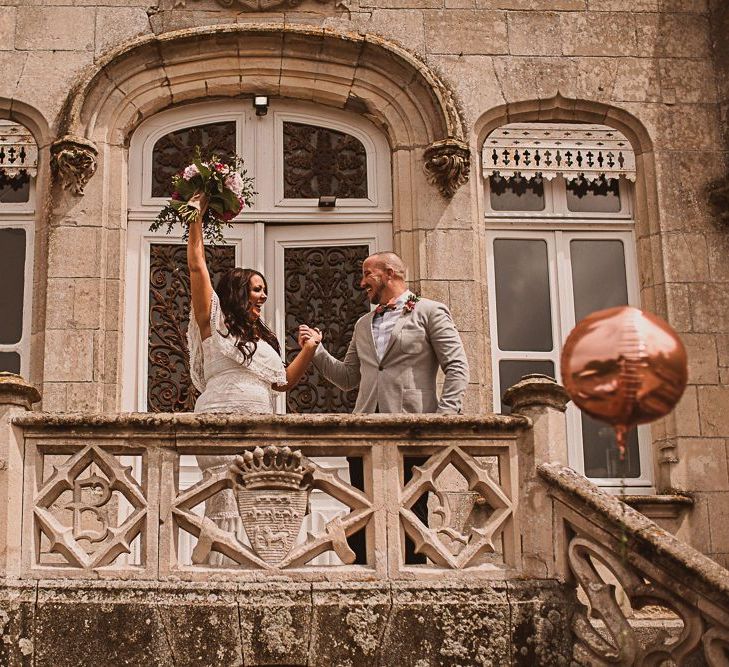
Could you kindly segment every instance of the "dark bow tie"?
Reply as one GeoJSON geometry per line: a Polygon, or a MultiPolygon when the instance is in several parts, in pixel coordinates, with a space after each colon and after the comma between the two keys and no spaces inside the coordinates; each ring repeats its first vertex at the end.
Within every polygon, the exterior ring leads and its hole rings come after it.
{"type": "Polygon", "coordinates": [[[376,317],[384,314],[386,311],[393,310],[397,307],[395,303],[388,303],[386,304],[379,304],[376,308],[374,312],[376,317]]]}

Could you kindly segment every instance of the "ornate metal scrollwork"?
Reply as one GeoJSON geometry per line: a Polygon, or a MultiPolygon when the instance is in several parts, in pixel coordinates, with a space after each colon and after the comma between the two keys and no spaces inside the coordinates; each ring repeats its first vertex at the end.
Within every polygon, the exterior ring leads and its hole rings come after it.
{"type": "Polygon", "coordinates": [[[204,157],[213,154],[222,157],[231,157],[236,154],[236,123],[232,120],[189,127],[171,132],[161,137],[154,145],[152,156],[152,182],[151,193],[153,197],[169,197],[172,176],[189,164],[196,146],[204,150],[204,157]]]}
{"type": "Polygon", "coordinates": [[[424,155],[425,161],[425,170],[430,182],[438,187],[442,195],[446,198],[451,199],[458,188],[469,180],[470,168],[470,152],[468,146],[465,142],[455,139],[445,139],[433,143],[425,149],[424,155]]]}
{"type": "MultiPolygon", "coordinates": [[[[343,246],[292,248],[285,248],[284,256],[286,332],[295,331],[299,324],[306,322],[327,332],[327,349],[338,358],[343,358],[353,333],[355,323],[369,308],[364,292],[358,288],[361,270],[361,262],[369,255],[368,245],[348,245],[343,246]]],[[[344,392],[325,381],[313,367],[304,379],[286,395],[288,412],[302,413],[337,412],[352,412],[358,391],[344,392]]],[[[289,363],[298,354],[298,346],[287,345],[286,358],[289,363]]]]}
{"type": "Polygon", "coordinates": [[[301,123],[285,122],[283,126],[284,152],[284,198],[315,198],[321,195],[335,196],[339,198],[368,198],[367,170],[367,157],[365,147],[359,139],[348,134],[327,128],[301,123]]]}
{"type": "Polygon", "coordinates": [[[66,135],[53,143],[51,147],[52,165],[56,173],[60,176],[63,188],[79,196],[84,195],[84,188],[96,171],[98,150],[95,144],[83,138],[70,135],[66,135]]]}
{"type": "MultiPolygon", "coordinates": [[[[190,303],[189,278],[185,257],[186,247],[180,244],[152,244],[150,249],[148,371],[147,410],[155,412],[189,412],[193,409],[197,394],[190,381],[189,362],[186,339],[190,303]]],[[[207,262],[214,282],[226,270],[234,266],[234,249],[231,245],[205,248],[207,262]]]]}

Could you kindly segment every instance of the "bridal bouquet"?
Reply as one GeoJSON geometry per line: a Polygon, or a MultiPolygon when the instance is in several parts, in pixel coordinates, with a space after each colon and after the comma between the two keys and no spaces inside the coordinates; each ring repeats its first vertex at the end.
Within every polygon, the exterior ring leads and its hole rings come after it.
{"type": "Polygon", "coordinates": [[[239,213],[244,206],[250,206],[255,192],[253,188],[253,179],[246,175],[242,159],[237,156],[229,159],[222,159],[213,155],[207,162],[201,159],[199,146],[191,163],[172,177],[173,192],[170,200],[150,226],[150,231],[156,231],[165,226],[167,235],[178,221],[184,228],[183,238],[187,239],[190,224],[195,220],[198,213],[197,205],[188,203],[196,193],[205,193],[210,200],[203,218],[203,238],[213,244],[223,241],[223,226],[231,227],[230,221],[239,213]]]}

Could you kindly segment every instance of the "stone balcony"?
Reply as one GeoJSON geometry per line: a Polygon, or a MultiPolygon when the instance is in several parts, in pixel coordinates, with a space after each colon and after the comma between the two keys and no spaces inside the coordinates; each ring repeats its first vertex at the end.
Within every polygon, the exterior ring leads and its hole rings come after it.
{"type": "Polygon", "coordinates": [[[302,415],[253,417],[177,414],[50,414],[29,411],[38,394],[15,375],[0,380],[0,494],[9,499],[0,516],[0,565],[5,581],[0,591],[0,663],[15,665],[157,664],[162,665],[567,665],[575,653],[585,665],[596,655],[623,660],[639,654],[638,644],[625,643],[624,613],[595,591],[601,586],[622,585],[630,604],[640,577],[655,584],[652,592],[693,631],[679,643],[684,654],[701,650],[700,637],[711,632],[713,650],[723,651],[728,591],[721,573],[642,516],[565,468],[564,390],[546,377],[528,377],[508,392],[512,416],[302,415]],[[575,594],[579,583],[607,631],[608,641],[589,634],[590,623],[575,594]],[[184,485],[181,473],[198,456],[228,457],[184,485]],[[205,504],[229,493],[238,515],[212,519],[205,516],[205,504]],[[356,484],[326,463],[346,458],[363,472],[356,484]],[[680,574],[686,603],[671,597],[670,581],[680,574]],[[318,512],[324,500],[338,510],[329,514],[318,512]],[[650,549],[663,550],[662,557],[652,564],[650,549]],[[645,521],[656,530],[647,539],[645,521]]]}

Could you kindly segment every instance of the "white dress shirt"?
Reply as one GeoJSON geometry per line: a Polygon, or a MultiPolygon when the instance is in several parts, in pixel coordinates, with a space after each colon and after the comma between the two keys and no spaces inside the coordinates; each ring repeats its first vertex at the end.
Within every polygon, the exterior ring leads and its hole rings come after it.
{"type": "Polygon", "coordinates": [[[376,315],[372,321],[372,332],[378,359],[381,360],[389,342],[391,334],[396,322],[403,312],[404,305],[408,298],[413,293],[407,289],[395,302],[395,308],[390,310],[386,310],[380,315],[376,315]]]}

